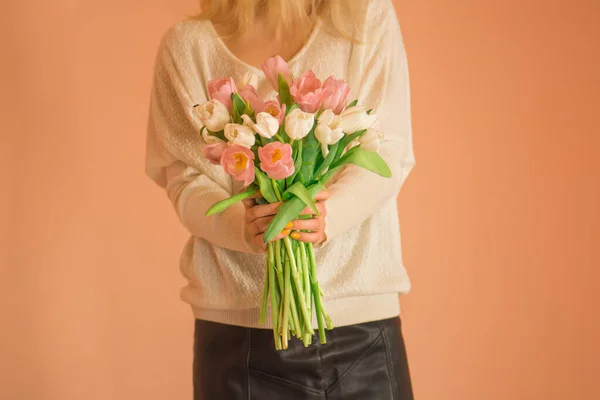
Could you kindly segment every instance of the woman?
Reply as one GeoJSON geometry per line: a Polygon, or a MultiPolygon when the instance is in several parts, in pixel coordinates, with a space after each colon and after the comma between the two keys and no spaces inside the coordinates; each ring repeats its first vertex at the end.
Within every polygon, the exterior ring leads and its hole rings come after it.
{"type": "Polygon", "coordinates": [[[178,21],[163,36],[156,56],[148,122],[146,174],[166,191],[182,224],[191,234],[180,259],[180,270],[189,282],[181,291],[181,299],[191,306],[195,320],[193,376],[194,399],[413,399],[399,315],[398,293],[407,293],[411,286],[402,262],[396,197],[413,164],[408,72],[402,36],[391,0],[320,0],[306,1],[274,0],[206,0],[200,17],[178,21]],[[270,324],[258,325],[265,262],[263,233],[278,205],[258,205],[252,199],[231,207],[221,214],[204,217],[209,206],[239,191],[243,187],[220,168],[209,163],[202,155],[201,123],[192,111],[193,105],[207,101],[207,82],[224,77],[245,77],[237,82],[238,90],[250,83],[265,97],[271,89],[260,67],[264,60],[277,54],[287,61],[295,77],[310,69],[319,77],[335,76],[349,82],[352,97],[368,108],[374,108],[386,139],[378,151],[392,169],[393,178],[387,179],[355,166],[344,169],[317,198],[322,215],[306,221],[298,220],[280,234],[313,243],[317,249],[318,278],[326,296],[324,305],[336,327],[327,333],[327,344],[321,345],[313,336],[313,344],[306,349],[299,340],[291,339],[288,350],[276,351],[270,324]]]}

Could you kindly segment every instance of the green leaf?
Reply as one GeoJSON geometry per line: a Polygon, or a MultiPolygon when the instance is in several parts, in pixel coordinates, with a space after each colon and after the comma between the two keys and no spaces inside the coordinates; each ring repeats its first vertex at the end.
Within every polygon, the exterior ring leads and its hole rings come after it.
{"type": "Polygon", "coordinates": [[[213,214],[222,212],[232,205],[244,199],[249,197],[258,192],[258,187],[251,185],[245,191],[231,197],[218,202],[209,208],[205,214],[207,216],[213,215],[213,214]]]}
{"type": "Polygon", "coordinates": [[[285,104],[286,108],[290,108],[292,105],[292,99],[289,86],[282,74],[278,74],[278,85],[279,99],[281,104],[285,104]]]}
{"type": "Polygon", "coordinates": [[[285,184],[285,179],[277,180],[275,180],[271,179],[272,183],[274,186],[275,193],[280,202],[281,200],[281,194],[284,190],[285,184]]]}
{"type": "Polygon", "coordinates": [[[349,104],[348,105],[346,108],[352,107],[357,105],[358,101],[358,99],[356,99],[349,104]]]}
{"type": "Polygon", "coordinates": [[[212,132],[208,131],[209,133],[210,134],[226,142],[227,142],[227,140],[224,134],[224,130],[223,130],[216,132],[212,132]]]}
{"type": "Polygon", "coordinates": [[[302,164],[302,152],[303,144],[302,140],[298,140],[293,142],[292,147],[295,155],[294,166],[294,173],[290,177],[286,178],[286,183],[288,187],[291,186],[294,180],[301,168],[302,164]]]}
{"type": "Polygon", "coordinates": [[[241,119],[241,115],[244,114],[244,111],[248,105],[247,104],[239,95],[239,94],[235,92],[231,94],[231,97],[233,105],[233,113],[232,118],[234,123],[236,123],[240,124],[244,121],[241,119]]]}
{"type": "Polygon", "coordinates": [[[320,144],[317,140],[314,134],[314,130],[316,126],[316,121],[315,124],[307,136],[303,139],[302,160],[301,175],[304,180],[305,185],[311,184],[313,179],[315,169],[316,169],[315,165],[318,154],[321,150],[320,149],[320,144]]]}
{"type": "Polygon", "coordinates": [[[300,182],[296,182],[285,191],[283,195],[283,200],[288,200],[294,196],[294,195],[302,200],[305,205],[309,207],[318,215],[320,215],[315,203],[310,194],[304,185],[300,182]]]}
{"type": "Polygon", "coordinates": [[[255,111],[250,107],[249,103],[246,103],[246,105],[242,113],[242,114],[246,114],[250,116],[250,117],[254,119],[255,117],[255,111]]]}
{"type": "Polygon", "coordinates": [[[316,172],[315,173],[315,179],[319,179],[321,176],[334,160],[337,153],[337,149],[338,149],[340,145],[340,141],[339,141],[329,147],[329,152],[327,156],[319,166],[316,172]]]}
{"type": "Polygon", "coordinates": [[[391,177],[391,171],[389,167],[378,153],[364,150],[358,146],[355,150],[342,156],[338,161],[332,164],[332,168],[336,168],[348,164],[353,164],[371,171],[383,177],[387,178],[391,177]]]}
{"type": "Polygon", "coordinates": [[[320,166],[324,161],[323,153],[322,152],[321,145],[319,142],[319,150],[317,153],[317,155],[315,161],[315,172],[312,176],[316,176],[316,168],[317,170],[319,165],[320,166]]]}
{"type": "MultiPolygon", "coordinates": [[[[299,214],[306,206],[304,202],[298,197],[294,197],[283,203],[281,207],[279,207],[279,211],[271,221],[264,234],[264,242],[267,243],[274,239],[285,227],[292,220],[297,218],[299,214]]],[[[324,187],[323,183],[317,182],[317,183],[306,188],[313,199],[324,187]]]]}
{"type": "Polygon", "coordinates": [[[286,105],[286,116],[293,110],[300,107],[299,106],[297,103],[295,103],[290,106],[292,107],[287,107],[286,105]]]}
{"type": "Polygon", "coordinates": [[[365,112],[367,113],[365,114],[370,115],[373,110],[374,109],[370,109],[365,112]]]}
{"type": "Polygon", "coordinates": [[[255,167],[255,172],[258,182],[262,196],[270,203],[278,202],[279,201],[272,185],[271,179],[263,172],[257,167],[255,167]]]}
{"type": "Polygon", "coordinates": [[[346,147],[354,140],[359,138],[363,134],[367,131],[365,130],[355,131],[354,133],[345,135],[340,141],[340,144],[337,150],[334,160],[338,160],[340,158],[341,154],[346,147]]]}

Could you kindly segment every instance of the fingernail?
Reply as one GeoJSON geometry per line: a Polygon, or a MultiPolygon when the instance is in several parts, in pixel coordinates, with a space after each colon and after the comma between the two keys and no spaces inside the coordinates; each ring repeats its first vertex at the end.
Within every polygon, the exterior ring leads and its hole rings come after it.
{"type": "Polygon", "coordinates": [[[289,222],[285,227],[285,228],[289,229],[293,228],[294,224],[293,222],[289,222]]]}
{"type": "Polygon", "coordinates": [[[294,239],[299,239],[300,237],[300,233],[296,232],[292,232],[290,236],[294,239]]]}
{"type": "Polygon", "coordinates": [[[281,234],[285,235],[286,237],[290,232],[290,230],[284,230],[280,232],[282,233],[281,234]]]}

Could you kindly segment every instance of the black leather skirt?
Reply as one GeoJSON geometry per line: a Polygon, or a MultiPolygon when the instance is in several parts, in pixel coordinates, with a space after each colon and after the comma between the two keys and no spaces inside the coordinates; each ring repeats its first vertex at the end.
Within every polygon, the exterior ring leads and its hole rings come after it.
{"type": "Polygon", "coordinates": [[[313,344],[307,348],[296,338],[291,339],[287,350],[277,351],[274,347],[272,330],[247,328],[195,319],[193,375],[194,400],[341,400],[413,400],[413,395],[400,317],[334,328],[327,332],[327,343],[321,346],[317,335],[313,336],[313,344]]]}

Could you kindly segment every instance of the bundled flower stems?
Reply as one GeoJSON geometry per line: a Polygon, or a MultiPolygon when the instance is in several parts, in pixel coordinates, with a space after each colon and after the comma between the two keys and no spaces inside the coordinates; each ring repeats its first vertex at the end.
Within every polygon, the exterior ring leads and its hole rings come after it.
{"type": "Polygon", "coordinates": [[[281,57],[276,56],[265,61],[262,68],[276,95],[269,99],[263,99],[252,82],[256,81],[256,76],[246,75],[236,84],[232,77],[209,81],[208,90],[211,99],[205,103],[194,106],[194,112],[202,122],[203,154],[213,164],[222,166],[225,172],[243,183],[246,189],[242,192],[215,204],[207,211],[206,216],[221,212],[231,205],[246,198],[256,196],[260,204],[279,202],[283,203],[265,231],[264,238],[267,247],[264,289],[261,304],[259,322],[264,324],[269,304],[275,347],[279,350],[288,348],[288,342],[294,335],[308,347],[317,328],[321,344],[327,343],[325,329],[333,329],[333,323],[323,306],[324,293],[319,286],[315,252],[312,244],[296,240],[289,236],[274,240],[292,220],[312,216],[300,215],[306,206],[319,215],[314,199],[341,167],[350,164],[367,169],[384,177],[391,177],[390,169],[377,152],[383,136],[375,127],[377,122],[375,114],[354,102],[348,104],[350,89],[347,83],[332,76],[321,82],[312,71],[308,71],[298,78],[293,77],[287,64],[281,57]]]}

